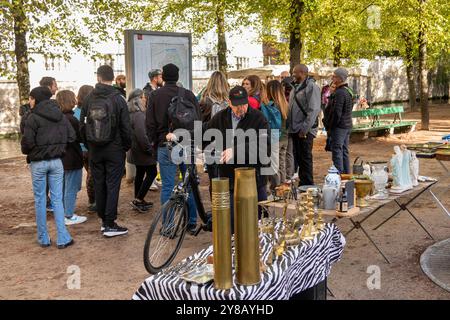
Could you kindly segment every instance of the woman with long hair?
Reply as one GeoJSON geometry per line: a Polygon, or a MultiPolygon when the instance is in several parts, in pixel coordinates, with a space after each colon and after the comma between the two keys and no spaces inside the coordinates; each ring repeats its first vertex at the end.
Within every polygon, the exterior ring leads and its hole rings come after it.
{"type": "Polygon", "coordinates": [[[273,189],[278,185],[286,181],[286,154],[288,143],[288,139],[286,123],[289,107],[284,95],[283,87],[280,82],[276,80],[272,80],[267,83],[267,104],[262,103],[261,110],[270,124],[271,129],[278,129],[279,131],[277,137],[275,131],[271,136],[279,142],[279,147],[278,168],[274,167],[276,173],[270,179],[271,185],[271,189],[273,189]]]}
{"type": "Polygon", "coordinates": [[[260,109],[262,103],[267,104],[268,102],[265,88],[263,83],[259,77],[255,75],[250,75],[245,77],[242,83],[242,85],[246,90],[248,94],[249,106],[255,109],[260,109]]]}
{"type": "MultiPolygon", "coordinates": [[[[95,191],[93,177],[89,165],[89,153],[85,145],[82,143],[80,143],[83,154],[83,166],[87,173],[86,180],[86,187],[88,198],[88,210],[92,212],[96,211],[95,191]]],[[[80,119],[81,109],[86,98],[89,94],[93,91],[94,87],[90,85],[82,85],[79,89],[76,99],[77,99],[77,105],[74,110],[74,115],[79,121],[80,119]]]]}
{"type": "Polygon", "coordinates": [[[70,225],[79,224],[84,222],[88,219],[84,216],[79,216],[75,213],[77,194],[81,190],[82,182],[83,156],[82,150],[80,145],[81,137],[79,126],[79,120],[74,115],[74,109],[77,103],[76,95],[71,90],[62,90],[57,93],[56,100],[61,110],[74,129],[77,138],[76,141],[67,144],[66,151],[62,159],[64,169],[63,190],[63,202],[65,214],[65,224],[70,225]]]}
{"type": "Polygon", "coordinates": [[[226,77],[223,73],[219,71],[212,72],[212,74],[205,89],[202,94],[200,101],[200,107],[202,114],[202,119],[204,122],[209,120],[218,112],[224,109],[228,106],[227,102],[230,88],[226,77]]]}

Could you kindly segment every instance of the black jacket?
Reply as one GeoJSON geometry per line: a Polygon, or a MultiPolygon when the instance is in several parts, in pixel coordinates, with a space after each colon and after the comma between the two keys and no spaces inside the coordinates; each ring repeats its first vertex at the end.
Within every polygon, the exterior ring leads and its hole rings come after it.
{"type": "Polygon", "coordinates": [[[259,137],[263,138],[255,141],[251,139],[245,139],[245,143],[239,143],[235,136],[230,144],[226,141],[227,133],[227,129],[233,129],[231,115],[231,109],[227,108],[217,113],[206,125],[204,129],[218,129],[221,133],[224,140],[222,149],[218,144],[214,146],[215,150],[220,154],[224,150],[231,147],[234,147],[234,164],[219,164],[218,167],[220,176],[230,178],[230,189],[234,189],[234,169],[242,167],[252,167],[256,168],[257,182],[262,183],[264,179],[260,179],[261,167],[270,167],[270,163],[262,163],[260,152],[260,148],[267,146],[266,149],[269,158],[271,154],[270,145],[269,124],[261,111],[254,109],[249,106],[246,114],[239,122],[236,130],[241,129],[245,131],[249,129],[254,129],[259,137]],[[249,155],[256,156],[256,163],[250,163],[251,157],[249,155]],[[237,164],[239,157],[245,157],[244,163],[237,164]],[[263,142],[267,141],[267,144],[261,146],[260,141],[263,142]],[[252,149],[255,145],[257,149],[252,149]],[[259,131],[264,129],[266,131],[259,131]]]}
{"type": "Polygon", "coordinates": [[[21,142],[22,153],[26,154],[29,161],[38,161],[62,158],[65,154],[67,143],[73,143],[76,139],[76,135],[74,130],[67,119],[63,114],[54,100],[47,100],[40,103],[33,108],[25,121],[24,132],[21,142]]]}
{"type": "Polygon", "coordinates": [[[64,114],[67,119],[70,123],[75,132],[76,136],[76,140],[72,143],[68,143],[66,148],[66,152],[62,159],[64,170],[78,170],[83,168],[83,155],[82,150],[80,146],[81,138],[78,119],[75,118],[73,110],[64,114]]]}
{"type": "Polygon", "coordinates": [[[333,128],[352,129],[352,118],[353,100],[351,95],[345,87],[349,86],[346,84],[336,89],[332,101],[330,105],[331,109],[328,110],[329,114],[327,121],[327,130],[333,130],[333,128]]]}
{"type": "Polygon", "coordinates": [[[156,153],[152,145],[148,139],[146,132],[145,119],[145,115],[141,110],[130,113],[131,124],[132,134],[132,146],[130,150],[127,155],[127,161],[132,164],[140,166],[156,165],[156,153]]]}
{"type": "MultiPolygon", "coordinates": [[[[156,148],[162,146],[166,141],[166,136],[170,131],[169,126],[168,107],[173,97],[177,96],[179,87],[174,83],[169,82],[159,89],[151,92],[149,99],[148,107],[146,113],[146,124],[149,141],[153,143],[156,148]]],[[[198,102],[194,94],[189,90],[183,89],[185,92],[185,98],[191,102],[196,108],[198,114],[201,114],[198,102]]]]}
{"type": "Polygon", "coordinates": [[[96,155],[107,151],[127,152],[131,146],[131,135],[130,120],[127,103],[124,98],[117,89],[112,86],[98,83],[93,91],[86,98],[82,107],[80,118],[80,128],[82,141],[89,150],[94,160],[96,155]],[[116,114],[116,138],[110,143],[103,146],[95,146],[87,142],[85,130],[87,111],[90,99],[95,96],[109,97],[113,101],[114,111],[116,114]]]}

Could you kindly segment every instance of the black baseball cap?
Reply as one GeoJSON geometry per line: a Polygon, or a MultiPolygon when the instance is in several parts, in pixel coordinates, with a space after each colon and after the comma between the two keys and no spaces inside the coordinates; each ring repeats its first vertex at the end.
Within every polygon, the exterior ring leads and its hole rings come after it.
{"type": "Polygon", "coordinates": [[[246,89],[241,86],[236,86],[230,90],[229,97],[230,100],[232,105],[235,106],[244,105],[248,104],[248,95],[246,89]]]}

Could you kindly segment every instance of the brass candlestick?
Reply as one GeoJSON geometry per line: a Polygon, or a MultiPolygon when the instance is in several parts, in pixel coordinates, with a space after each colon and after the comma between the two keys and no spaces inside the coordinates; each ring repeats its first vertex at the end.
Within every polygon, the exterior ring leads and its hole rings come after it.
{"type": "Polygon", "coordinates": [[[302,213],[303,211],[304,218],[304,222],[301,230],[300,237],[301,240],[309,240],[313,239],[313,237],[310,231],[309,225],[310,217],[308,214],[308,204],[307,195],[306,193],[302,193],[301,195],[300,193],[300,206],[302,213]]]}
{"type": "Polygon", "coordinates": [[[319,233],[314,224],[315,208],[315,199],[314,195],[317,193],[317,189],[311,188],[310,188],[306,190],[308,191],[307,192],[308,209],[309,221],[308,226],[310,234],[313,236],[317,235],[319,233]]]}

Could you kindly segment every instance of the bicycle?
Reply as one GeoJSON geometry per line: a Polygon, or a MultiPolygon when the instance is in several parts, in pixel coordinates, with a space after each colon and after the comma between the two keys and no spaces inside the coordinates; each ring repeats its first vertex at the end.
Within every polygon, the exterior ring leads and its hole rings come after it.
{"type": "MultiPolygon", "coordinates": [[[[153,220],[147,235],[144,247],[144,264],[147,271],[151,274],[155,274],[159,272],[170,265],[175,258],[183,242],[185,236],[188,223],[188,199],[190,191],[192,192],[197,209],[197,213],[203,223],[197,229],[193,235],[196,237],[202,230],[207,231],[212,231],[212,223],[211,214],[206,213],[205,209],[201,200],[199,189],[199,178],[195,162],[195,147],[191,144],[191,162],[187,166],[183,181],[175,185],[175,186],[168,201],[163,205],[153,220]]],[[[166,143],[170,153],[173,149],[173,145],[180,147],[184,158],[189,155],[186,151],[187,147],[182,146],[179,142],[174,141],[166,143]]]]}

